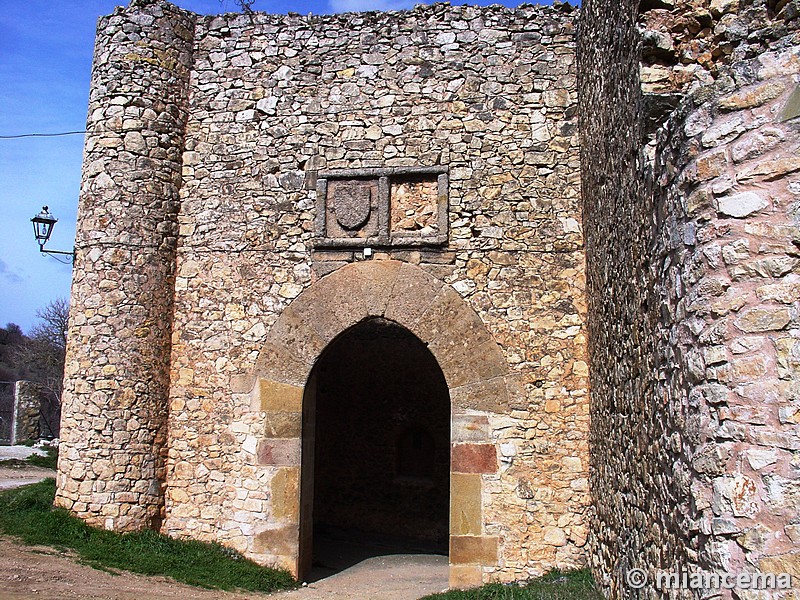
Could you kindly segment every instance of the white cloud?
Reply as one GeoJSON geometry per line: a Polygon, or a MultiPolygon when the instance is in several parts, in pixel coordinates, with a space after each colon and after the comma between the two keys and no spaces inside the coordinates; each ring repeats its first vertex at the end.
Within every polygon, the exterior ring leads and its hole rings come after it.
{"type": "Polygon", "coordinates": [[[11,270],[8,266],[4,261],[0,259],[0,276],[8,282],[8,283],[13,284],[21,283],[25,280],[17,273],[11,270]]]}

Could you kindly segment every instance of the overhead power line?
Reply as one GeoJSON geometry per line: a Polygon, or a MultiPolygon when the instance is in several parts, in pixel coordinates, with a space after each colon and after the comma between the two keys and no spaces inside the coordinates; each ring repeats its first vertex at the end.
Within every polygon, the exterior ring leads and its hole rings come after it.
{"type": "Polygon", "coordinates": [[[0,139],[15,139],[37,137],[54,137],[71,135],[82,134],[86,133],[85,129],[80,131],[75,131],[52,133],[34,133],[11,135],[0,135],[0,139]]]}

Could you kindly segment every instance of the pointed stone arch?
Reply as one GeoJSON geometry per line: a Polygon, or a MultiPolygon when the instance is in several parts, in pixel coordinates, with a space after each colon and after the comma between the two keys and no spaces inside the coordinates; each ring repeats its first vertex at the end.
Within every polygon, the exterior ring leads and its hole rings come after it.
{"type": "Polygon", "coordinates": [[[286,505],[272,512],[283,517],[254,537],[260,552],[280,556],[282,564],[295,565],[295,573],[299,570],[301,436],[304,390],[314,365],[327,346],[344,331],[369,318],[384,318],[404,327],[426,344],[444,374],[451,400],[450,579],[454,587],[481,584],[483,567],[496,567],[498,560],[498,538],[487,535],[482,514],[482,475],[498,471],[497,449],[490,439],[488,414],[505,412],[512,401],[521,395],[501,350],[476,313],[452,287],[414,265],[394,260],[354,262],[318,280],[293,300],[270,329],[258,357],[253,375],[252,409],[264,414],[266,437],[259,442],[257,452],[259,464],[289,470],[281,476],[296,483],[280,502],[286,505]]]}

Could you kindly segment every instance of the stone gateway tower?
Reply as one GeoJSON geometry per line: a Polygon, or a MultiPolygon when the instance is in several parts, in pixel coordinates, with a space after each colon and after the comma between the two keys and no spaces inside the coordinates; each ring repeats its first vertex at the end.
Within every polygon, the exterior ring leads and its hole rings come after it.
{"type": "Polygon", "coordinates": [[[452,586],[525,579],[555,567],[594,566],[599,584],[614,598],[666,591],[625,587],[627,568],[796,571],[798,534],[798,266],[798,11],[794,2],[685,4],[588,1],[580,11],[567,5],[506,7],[420,6],[411,11],[317,16],[246,14],[200,17],[161,0],[137,0],[98,22],[76,249],[56,503],[93,524],[120,531],[153,528],[174,536],[215,541],[304,577],[324,536],[346,532],[448,553],[452,586]]]}

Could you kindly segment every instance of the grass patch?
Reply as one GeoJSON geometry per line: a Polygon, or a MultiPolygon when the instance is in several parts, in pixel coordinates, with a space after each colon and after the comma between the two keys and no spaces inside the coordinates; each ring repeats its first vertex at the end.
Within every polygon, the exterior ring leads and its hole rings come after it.
{"type": "Polygon", "coordinates": [[[8,459],[0,461],[0,466],[8,468],[21,468],[33,466],[56,470],[57,466],[58,454],[58,447],[48,447],[41,448],[47,454],[43,455],[34,453],[24,459],[8,459]]]}
{"type": "Polygon", "coordinates": [[[602,596],[596,590],[591,572],[587,569],[562,572],[557,570],[523,584],[505,584],[495,583],[468,590],[456,590],[428,596],[420,600],[602,600],[602,596]]]}
{"type": "Polygon", "coordinates": [[[42,449],[47,453],[45,455],[33,454],[29,456],[26,460],[29,465],[50,469],[57,470],[58,452],[58,447],[46,447],[42,449]]]}
{"type": "Polygon", "coordinates": [[[213,589],[267,592],[295,587],[296,583],[288,572],[262,567],[233,551],[217,544],[193,541],[179,541],[152,531],[120,534],[90,527],[61,509],[51,508],[56,487],[53,478],[42,482],[0,493],[0,532],[20,537],[25,543],[73,550],[85,564],[105,570],[124,570],[147,575],[163,575],[191,585],[213,589]]]}

